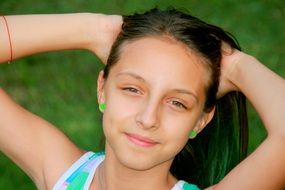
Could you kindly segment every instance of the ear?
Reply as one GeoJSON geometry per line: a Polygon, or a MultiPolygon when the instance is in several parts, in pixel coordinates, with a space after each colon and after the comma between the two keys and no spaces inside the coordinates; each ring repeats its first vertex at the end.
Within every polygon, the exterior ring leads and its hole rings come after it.
{"type": "Polygon", "coordinates": [[[213,107],[211,111],[207,112],[203,112],[200,117],[196,125],[193,130],[197,132],[197,134],[201,132],[207,125],[212,119],[214,115],[215,111],[215,107],[213,107]]]}
{"type": "Polygon", "coordinates": [[[105,80],[103,76],[104,75],[104,71],[102,69],[99,73],[97,81],[97,96],[98,104],[105,102],[104,89],[105,80]]]}

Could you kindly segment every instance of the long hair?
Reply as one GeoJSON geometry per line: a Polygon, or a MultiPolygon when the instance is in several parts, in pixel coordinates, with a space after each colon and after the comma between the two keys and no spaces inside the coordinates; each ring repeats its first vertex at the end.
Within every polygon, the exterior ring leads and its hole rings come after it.
{"type": "Polygon", "coordinates": [[[231,35],[220,28],[206,23],[188,14],[173,9],[165,10],[153,9],[142,14],[136,14],[129,16],[124,16],[124,20],[121,31],[112,47],[104,72],[104,78],[107,78],[111,67],[118,61],[120,53],[120,49],[124,43],[146,37],[151,37],[168,36],[175,40],[184,44],[203,58],[203,63],[210,73],[210,81],[206,90],[206,99],[204,111],[208,112],[215,106],[215,113],[213,119],[195,139],[190,139],[182,150],[175,158],[170,169],[171,172],[176,178],[185,180],[190,183],[194,183],[203,188],[217,183],[236,165],[247,155],[248,132],[246,106],[245,96],[238,92],[232,92],[217,100],[216,96],[219,84],[220,70],[220,64],[222,55],[221,50],[222,41],[234,48],[241,49],[234,39],[231,35]]]}

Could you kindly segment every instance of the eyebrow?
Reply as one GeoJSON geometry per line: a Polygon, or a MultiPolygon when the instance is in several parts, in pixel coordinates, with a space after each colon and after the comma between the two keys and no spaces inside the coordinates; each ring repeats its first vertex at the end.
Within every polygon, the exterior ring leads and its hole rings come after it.
{"type": "Polygon", "coordinates": [[[194,99],[198,102],[199,102],[198,98],[196,94],[190,91],[183,89],[175,89],[171,90],[177,93],[180,93],[189,95],[193,97],[194,97],[194,99]]]}
{"type": "MultiPolygon", "coordinates": [[[[194,99],[198,102],[199,102],[198,98],[196,94],[188,90],[184,89],[172,89],[171,91],[178,93],[190,95],[190,96],[194,97],[194,99]]],[[[141,81],[146,83],[146,80],[142,77],[134,73],[130,72],[120,72],[122,73],[118,73],[116,76],[116,77],[120,76],[124,76],[125,75],[130,76],[141,81]]]]}
{"type": "Polygon", "coordinates": [[[120,72],[122,73],[118,73],[116,76],[116,77],[119,76],[125,75],[130,76],[139,80],[143,82],[146,82],[144,78],[136,74],[129,72],[120,72]]]}

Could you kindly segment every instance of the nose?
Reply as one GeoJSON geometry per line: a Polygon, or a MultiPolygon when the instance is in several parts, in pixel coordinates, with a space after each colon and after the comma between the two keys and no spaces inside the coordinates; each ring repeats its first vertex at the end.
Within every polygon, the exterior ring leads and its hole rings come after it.
{"type": "Polygon", "coordinates": [[[136,123],[141,127],[146,129],[157,128],[159,125],[159,103],[150,102],[143,104],[142,108],[138,114],[137,113],[136,119],[136,123]]]}

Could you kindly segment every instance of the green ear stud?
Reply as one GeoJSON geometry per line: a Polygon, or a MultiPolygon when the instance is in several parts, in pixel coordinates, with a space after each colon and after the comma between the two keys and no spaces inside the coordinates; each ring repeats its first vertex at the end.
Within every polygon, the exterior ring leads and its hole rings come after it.
{"type": "Polygon", "coordinates": [[[193,139],[197,136],[197,132],[194,130],[192,130],[189,135],[190,140],[191,139],[193,139]]]}
{"type": "Polygon", "coordinates": [[[100,103],[99,106],[99,110],[102,112],[104,112],[106,108],[106,104],[104,103],[100,103]]]}

